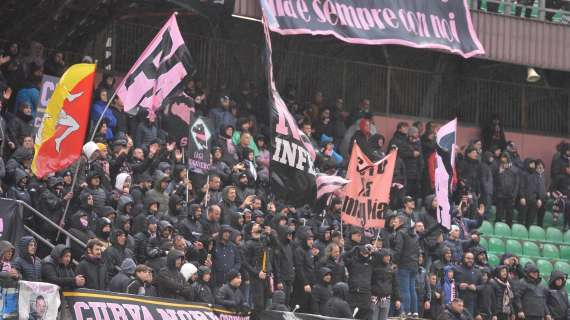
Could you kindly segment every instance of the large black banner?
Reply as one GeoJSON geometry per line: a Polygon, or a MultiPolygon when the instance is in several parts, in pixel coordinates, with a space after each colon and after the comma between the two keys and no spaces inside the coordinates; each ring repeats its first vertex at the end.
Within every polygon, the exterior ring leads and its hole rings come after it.
{"type": "Polygon", "coordinates": [[[63,294],[70,310],[71,314],[73,320],[86,320],[90,319],[105,320],[194,320],[198,319],[203,320],[249,320],[249,314],[239,314],[227,309],[198,303],[190,303],[182,301],[158,298],[152,298],[148,297],[92,290],[81,289],[76,291],[65,291],[63,294]]]}
{"type": "Polygon", "coordinates": [[[331,35],[343,41],[357,44],[374,45],[393,44],[421,48],[429,48],[443,50],[458,54],[466,58],[485,53],[474,29],[466,0],[432,0],[428,1],[408,0],[302,0],[261,0],[262,10],[271,30],[284,35],[302,34],[321,35],[331,35]]]}
{"type": "Polygon", "coordinates": [[[22,236],[23,232],[23,224],[22,215],[20,212],[20,205],[17,201],[9,199],[0,198],[0,240],[4,240],[9,241],[12,243],[17,243],[22,236]]]}
{"type": "Polygon", "coordinates": [[[190,168],[195,169],[200,169],[204,171],[208,170],[210,166],[211,150],[214,139],[216,136],[213,130],[213,126],[209,118],[200,116],[193,119],[189,127],[188,144],[188,155],[190,168]]]}
{"type": "Polygon", "coordinates": [[[163,105],[163,118],[162,123],[163,127],[168,133],[170,141],[175,141],[179,147],[186,147],[188,143],[189,126],[195,111],[194,102],[190,97],[183,95],[166,99],[163,105]]]}
{"type": "Polygon", "coordinates": [[[279,200],[291,205],[298,206],[313,203],[316,197],[316,187],[314,162],[316,158],[316,153],[307,136],[299,129],[296,121],[289,111],[285,103],[277,91],[273,76],[272,51],[270,36],[264,19],[264,29],[266,44],[266,58],[265,62],[267,70],[271,111],[271,150],[270,175],[271,191],[279,200]]]}

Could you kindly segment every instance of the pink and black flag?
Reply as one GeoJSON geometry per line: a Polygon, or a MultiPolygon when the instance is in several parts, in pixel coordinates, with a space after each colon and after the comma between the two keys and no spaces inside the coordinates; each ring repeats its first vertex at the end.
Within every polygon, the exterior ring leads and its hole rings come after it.
{"type": "Polygon", "coordinates": [[[436,157],[435,180],[435,189],[438,206],[437,211],[437,217],[439,224],[450,230],[451,224],[451,218],[452,202],[450,198],[452,194],[452,187],[453,175],[455,171],[455,154],[457,123],[457,118],[442,126],[438,131],[436,137],[436,157]]]}
{"type": "Polygon", "coordinates": [[[351,181],[343,178],[343,177],[331,175],[323,174],[318,174],[316,178],[317,189],[317,193],[316,198],[319,199],[323,196],[327,194],[335,192],[341,189],[351,181]]]}
{"type": "Polygon", "coordinates": [[[194,70],[191,55],[182,38],[176,19],[176,13],[174,13],[142,53],[118,87],[117,94],[123,103],[126,112],[138,107],[147,109],[151,115],[162,105],[163,100],[178,92],[182,85],[185,77],[193,74],[194,70]]]}

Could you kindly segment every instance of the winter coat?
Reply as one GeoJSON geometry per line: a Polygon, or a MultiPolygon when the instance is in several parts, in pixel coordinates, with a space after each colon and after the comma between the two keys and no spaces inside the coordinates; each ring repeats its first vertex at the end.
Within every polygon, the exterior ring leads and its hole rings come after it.
{"type": "Polygon", "coordinates": [[[246,300],[240,288],[236,288],[228,284],[224,284],[217,292],[215,296],[215,300],[216,304],[220,305],[226,308],[233,309],[231,310],[239,311],[242,309],[246,309],[247,305],[246,300]]]}
{"type": "Polygon", "coordinates": [[[202,236],[203,232],[203,228],[201,222],[195,217],[194,212],[194,206],[198,205],[190,205],[188,216],[187,216],[179,221],[177,228],[180,234],[184,236],[184,238],[192,242],[198,240],[202,236]]]}
{"type": "Polygon", "coordinates": [[[59,260],[66,252],[70,252],[71,249],[62,244],[57,244],[52,250],[50,255],[44,258],[41,269],[42,281],[57,285],[64,290],[72,290],[76,288],[75,279],[75,273],[70,263],[66,266],[60,263],[59,260]]]}
{"type": "Polygon", "coordinates": [[[413,270],[417,270],[419,266],[418,260],[420,251],[419,240],[413,230],[401,227],[396,232],[391,245],[393,252],[393,262],[400,268],[405,268],[413,270]]]}
{"type": "MultiPolygon", "coordinates": [[[[55,182],[55,177],[50,177],[48,180],[48,188],[42,191],[40,195],[39,208],[38,210],[51,220],[53,223],[59,224],[64,212],[66,201],[62,198],[56,195],[52,190],[52,186],[50,182],[55,182]]],[[[39,228],[39,233],[50,238],[55,238],[57,233],[57,229],[42,220],[38,219],[37,224],[39,228]]]]}
{"type": "Polygon", "coordinates": [[[278,246],[276,251],[274,255],[275,259],[275,263],[277,271],[276,276],[276,282],[285,282],[292,283],[295,278],[295,271],[294,254],[292,245],[287,237],[288,231],[288,227],[284,226],[276,226],[278,237],[278,246]]]}
{"type": "Polygon", "coordinates": [[[287,312],[291,311],[289,307],[286,304],[286,293],[280,290],[277,290],[273,293],[271,305],[267,308],[267,310],[272,311],[280,311],[287,312]]]}
{"type": "Polygon", "coordinates": [[[139,123],[135,131],[134,146],[137,147],[146,147],[158,137],[158,126],[154,123],[151,124],[147,119],[139,123]]]}
{"type": "Polygon", "coordinates": [[[191,287],[192,301],[202,303],[211,304],[215,304],[215,297],[212,292],[212,290],[209,285],[209,283],[205,283],[199,279],[197,282],[193,283],[191,287]]]}
{"type": "Polygon", "coordinates": [[[156,287],[151,284],[148,284],[144,283],[138,279],[133,279],[127,286],[126,293],[131,294],[144,296],[151,297],[156,297],[158,296],[156,287]]]}
{"type": "Polygon", "coordinates": [[[323,315],[334,318],[341,318],[352,319],[353,317],[351,309],[347,301],[349,294],[348,284],[340,282],[334,285],[333,288],[333,297],[329,299],[326,303],[323,311],[323,315]]]}
{"type": "Polygon", "coordinates": [[[444,312],[440,313],[437,318],[439,320],[469,320],[473,319],[470,313],[465,309],[464,309],[462,313],[459,314],[455,312],[451,309],[451,306],[447,305],[449,306],[445,306],[444,312]]]}
{"type": "Polygon", "coordinates": [[[458,174],[459,178],[464,180],[467,187],[474,193],[478,195],[481,193],[482,189],[482,180],[481,182],[483,172],[482,165],[479,160],[474,160],[466,157],[461,161],[459,161],[458,166],[458,174]]]}
{"type": "Polygon", "coordinates": [[[169,195],[164,191],[166,190],[161,190],[161,182],[169,178],[167,175],[159,171],[155,175],[154,184],[153,188],[146,193],[145,198],[150,197],[156,200],[159,204],[158,213],[164,215],[168,213],[169,207],[169,195]]]}
{"type": "Polygon", "coordinates": [[[6,288],[13,288],[18,285],[17,280],[11,277],[9,270],[13,267],[13,263],[15,259],[16,255],[16,250],[12,244],[8,241],[0,240],[0,257],[2,257],[7,250],[12,251],[12,257],[11,261],[3,262],[0,258],[0,266],[2,267],[0,270],[0,279],[6,288]]]}
{"type": "Polygon", "coordinates": [[[332,270],[332,277],[331,284],[333,285],[339,282],[347,282],[346,271],[346,267],[342,257],[335,258],[331,257],[323,257],[317,264],[317,270],[321,270],[319,268],[326,267],[332,270]]]}
{"type": "Polygon", "coordinates": [[[254,239],[250,239],[245,243],[244,252],[245,260],[241,262],[247,271],[251,281],[259,281],[259,273],[264,269],[266,274],[271,274],[272,270],[272,256],[271,249],[266,241],[258,240],[254,239]],[[267,264],[263,265],[263,260],[264,253],[266,256],[265,263],[267,264]]]}
{"type": "Polygon", "coordinates": [[[294,253],[295,273],[295,286],[301,288],[307,285],[314,285],[316,282],[315,264],[315,260],[313,256],[312,251],[307,245],[307,239],[309,235],[309,231],[305,231],[298,237],[299,241],[299,245],[295,249],[294,253]]]}
{"type": "Polygon", "coordinates": [[[421,142],[418,140],[417,142],[413,143],[406,139],[401,145],[398,151],[398,155],[404,162],[406,170],[406,176],[407,180],[417,180],[421,179],[424,162],[423,158],[421,154],[421,142]],[[413,156],[414,151],[419,151],[420,155],[417,157],[413,156]]]}
{"type": "Polygon", "coordinates": [[[476,309],[477,295],[477,291],[472,291],[467,289],[463,290],[459,287],[461,283],[465,283],[469,285],[473,284],[473,285],[477,286],[481,285],[482,281],[482,276],[479,270],[474,267],[469,268],[464,264],[455,267],[455,280],[458,285],[459,289],[458,293],[460,298],[462,298],[464,302],[464,306],[471,314],[475,314],[476,309]]]}
{"type": "Polygon", "coordinates": [[[538,280],[530,279],[528,276],[520,280],[519,284],[515,293],[515,304],[518,312],[524,312],[526,317],[538,317],[542,318],[550,313],[546,304],[546,300],[548,289],[542,286],[540,277],[538,280]]]}
{"type": "Polygon", "coordinates": [[[117,120],[114,114],[110,108],[106,108],[107,103],[99,100],[92,105],[90,115],[90,120],[93,125],[94,126],[101,117],[106,121],[108,128],[107,133],[105,138],[109,141],[112,141],[114,137],[113,130],[117,124],[117,120]]]}
{"type": "Polygon", "coordinates": [[[534,171],[530,172],[522,172],[521,179],[521,184],[519,193],[521,197],[526,199],[528,201],[544,200],[546,197],[546,192],[545,183],[543,177],[538,173],[534,171]]]}
{"type": "MultiPolygon", "coordinates": [[[[24,171],[20,169],[16,169],[14,175],[15,179],[15,184],[11,186],[8,190],[7,194],[7,198],[23,201],[24,202],[32,207],[34,207],[30,193],[27,187],[25,188],[20,187],[19,182],[25,178],[29,178],[28,174],[24,171]]],[[[23,206],[23,217],[25,222],[29,223],[33,223],[33,213],[27,208],[23,206]]]]}
{"type": "Polygon", "coordinates": [[[383,257],[391,253],[387,250],[381,250],[377,258],[373,259],[372,285],[371,290],[373,296],[380,298],[387,297],[391,297],[392,301],[400,300],[399,289],[399,284],[396,278],[395,269],[392,265],[383,263],[383,257]]]}
{"type": "Polygon", "coordinates": [[[513,199],[517,196],[519,188],[519,179],[516,173],[510,168],[501,171],[501,169],[496,170],[493,177],[494,185],[494,197],[497,199],[502,199],[506,198],[509,199],[513,199]]]}
{"type": "Polygon", "coordinates": [[[98,290],[106,290],[108,281],[107,277],[108,273],[107,267],[101,258],[96,258],[89,255],[84,255],[78,266],[76,273],[79,275],[83,275],[86,279],[85,288],[89,289],[98,290]]]}
{"type": "Polygon", "coordinates": [[[120,266],[123,261],[128,258],[134,259],[134,254],[130,249],[126,248],[126,243],[124,246],[120,246],[117,242],[117,233],[115,229],[111,234],[110,239],[111,246],[104,251],[102,256],[103,262],[107,265],[108,275],[108,279],[113,278],[119,271],[116,267],[120,266]]]}
{"type": "Polygon", "coordinates": [[[332,288],[331,284],[323,281],[323,277],[328,273],[331,273],[331,270],[325,267],[319,269],[318,279],[319,279],[317,284],[312,287],[311,294],[312,297],[311,302],[311,314],[321,314],[325,307],[326,303],[332,296],[332,288]]]}
{"type": "Polygon", "coordinates": [[[481,315],[483,318],[483,320],[490,320],[494,312],[494,304],[496,299],[495,294],[495,290],[490,282],[486,283],[477,286],[477,304],[476,302],[477,309],[475,315],[481,315]]]}
{"type": "Polygon", "coordinates": [[[212,256],[213,261],[213,265],[212,269],[215,282],[218,287],[224,284],[226,281],[227,274],[233,271],[239,272],[241,265],[239,250],[237,246],[230,241],[227,243],[222,243],[222,241],[216,241],[214,245],[212,256]]]}
{"type": "Polygon", "coordinates": [[[17,250],[18,256],[14,259],[13,266],[15,268],[20,272],[21,276],[21,280],[30,281],[42,281],[41,275],[41,271],[42,261],[36,256],[29,256],[27,248],[31,241],[35,241],[32,236],[25,236],[20,239],[17,246],[17,250]]]}
{"type": "Polygon", "coordinates": [[[349,274],[348,280],[349,290],[351,294],[351,305],[359,306],[359,305],[363,306],[368,304],[371,291],[372,282],[371,284],[373,266],[372,265],[370,256],[364,258],[360,253],[361,247],[355,247],[349,252],[345,253],[343,257],[349,274]]]}
{"type": "Polygon", "coordinates": [[[554,320],[566,320],[570,319],[570,304],[568,298],[567,292],[565,288],[566,276],[563,272],[559,271],[552,271],[549,281],[549,289],[547,292],[547,305],[551,315],[554,320]],[[556,279],[564,279],[563,283],[561,287],[557,288],[554,283],[556,279]]]}
{"type": "MultiPolygon", "coordinates": [[[[80,240],[85,243],[90,239],[95,237],[94,233],[90,230],[88,226],[83,226],[81,223],[81,217],[86,217],[86,219],[89,219],[89,215],[85,211],[81,210],[72,215],[70,222],[70,227],[69,231],[72,235],[80,240]]],[[[79,259],[82,255],[84,253],[85,249],[74,241],[71,241],[70,245],[73,259],[79,259]]]]}
{"type": "Polygon", "coordinates": [[[455,262],[461,262],[463,258],[463,253],[466,248],[471,244],[471,240],[459,240],[461,239],[454,240],[450,238],[448,238],[448,239],[444,241],[444,246],[445,246],[451,249],[452,255],[452,260],[455,262]]]}
{"type": "Polygon", "coordinates": [[[176,267],[176,260],[179,258],[184,258],[184,253],[174,249],[169,251],[166,262],[167,265],[159,271],[156,281],[158,288],[158,296],[163,298],[178,299],[190,301],[192,300],[192,290],[180,272],[176,267]]]}
{"type": "Polygon", "coordinates": [[[127,293],[127,289],[128,285],[132,282],[133,278],[132,279],[136,266],[135,262],[130,258],[128,258],[121,262],[120,270],[122,270],[118,273],[110,280],[108,288],[109,291],[121,293],[127,293]]]}

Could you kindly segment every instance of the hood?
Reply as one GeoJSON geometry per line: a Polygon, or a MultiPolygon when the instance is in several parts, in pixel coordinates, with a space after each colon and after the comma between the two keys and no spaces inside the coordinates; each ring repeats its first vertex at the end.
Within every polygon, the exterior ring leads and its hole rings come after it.
{"type": "Polygon", "coordinates": [[[117,210],[120,216],[121,215],[127,214],[125,211],[125,207],[129,204],[134,204],[134,203],[133,199],[129,196],[125,195],[121,195],[119,199],[117,205],[117,210]]]}
{"type": "Polygon", "coordinates": [[[97,219],[96,229],[95,233],[99,238],[102,234],[102,229],[107,225],[111,226],[111,220],[105,217],[104,217],[97,219]]]}
{"type": "Polygon", "coordinates": [[[125,228],[124,230],[124,225],[128,222],[132,222],[132,218],[130,216],[126,215],[122,214],[124,215],[119,215],[116,219],[115,223],[117,228],[126,232],[125,228]]]}
{"type": "Polygon", "coordinates": [[[125,246],[120,246],[117,242],[117,238],[119,234],[124,234],[125,232],[121,229],[113,229],[111,232],[109,239],[109,241],[112,245],[112,246],[123,249],[124,247],[125,246]]]}
{"type": "Polygon", "coordinates": [[[454,266],[450,265],[446,266],[445,266],[443,270],[443,274],[444,280],[445,282],[449,282],[451,280],[448,277],[448,271],[455,271],[455,270],[454,266]]]}
{"type": "Polygon", "coordinates": [[[431,195],[427,195],[424,199],[424,206],[427,212],[430,212],[432,209],[432,203],[436,196],[435,194],[429,194],[431,195]]]}
{"type": "Polygon", "coordinates": [[[343,282],[339,282],[334,285],[332,290],[333,292],[333,296],[341,299],[346,301],[348,297],[348,294],[349,288],[347,284],[343,282]]]}
{"type": "Polygon", "coordinates": [[[498,265],[498,267],[497,265],[493,271],[493,273],[494,277],[500,278],[499,277],[500,271],[504,269],[508,271],[508,267],[505,265],[498,265]]]}
{"type": "Polygon", "coordinates": [[[171,195],[169,199],[169,214],[172,215],[179,215],[179,211],[183,211],[178,209],[176,207],[177,203],[178,204],[185,201],[185,199],[179,196],[179,195],[175,193],[171,195]]]}
{"type": "Polygon", "coordinates": [[[195,218],[195,213],[198,208],[200,208],[202,207],[198,204],[191,204],[189,207],[189,214],[191,218],[195,219],[196,217],[195,218]]]}
{"type": "Polygon", "coordinates": [[[88,141],[83,147],[83,153],[87,156],[88,160],[92,160],[91,158],[95,152],[99,150],[99,149],[96,143],[92,141],[88,141]]]}
{"type": "Polygon", "coordinates": [[[29,177],[28,176],[28,175],[25,171],[20,169],[21,168],[17,168],[15,171],[14,175],[14,179],[17,185],[22,179],[29,177]]]}
{"type": "Polygon", "coordinates": [[[272,297],[272,304],[277,305],[285,305],[286,303],[286,297],[285,292],[284,292],[280,290],[275,290],[272,297]]]}
{"type": "Polygon", "coordinates": [[[289,243],[288,235],[289,233],[289,227],[286,225],[277,225],[276,228],[277,235],[280,242],[280,243],[285,244],[289,243]]]}
{"type": "Polygon", "coordinates": [[[148,193],[146,195],[145,193],[144,203],[144,207],[147,211],[149,207],[149,206],[154,203],[158,204],[160,207],[160,203],[159,202],[152,194],[148,193]]]}
{"type": "Polygon", "coordinates": [[[63,244],[57,244],[52,250],[50,254],[50,255],[54,262],[57,262],[59,258],[60,258],[63,256],[66,251],[70,251],[71,250],[70,248],[63,244]]]}
{"type": "Polygon", "coordinates": [[[156,191],[162,192],[165,191],[160,189],[161,185],[161,181],[162,182],[166,180],[169,180],[169,176],[167,175],[163,172],[159,170],[155,172],[154,182],[154,186],[153,186],[156,191]]]}
{"type": "Polygon", "coordinates": [[[33,151],[22,147],[20,147],[13,153],[11,158],[15,160],[20,163],[21,163],[25,160],[32,160],[33,156],[33,151]]]}
{"type": "Polygon", "coordinates": [[[158,170],[164,173],[165,172],[168,170],[170,170],[172,166],[171,165],[170,163],[166,162],[160,162],[158,166],[157,167],[158,170]]]}
{"type": "Polygon", "coordinates": [[[14,259],[16,251],[14,246],[8,241],[3,240],[1,241],[0,242],[0,255],[3,255],[7,250],[11,250],[12,252],[12,259],[14,259]]]}
{"type": "Polygon", "coordinates": [[[82,209],[87,210],[91,210],[92,208],[92,207],[88,205],[88,198],[91,194],[87,192],[83,193],[82,191],[79,196],[80,206],[82,209]]]}
{"type": "Polygon", "coordinates": [[[62,177],[52,176],[48,178],[47,184],[48,188],[53,189],[56,185],[65,183],[64,182],[62,177]]]}
{"type": "Polygon", "coordinates": [[[84,211],[80,210],[71,216],[70,223],[70,227],[74,229],[81,230],[87,230],[87,227],[84,227],[81,223],[80,219],[84,216],[88,217],[88,214],[84,211]]]}
{"type": "Polygon", "coordinates": [[[120,268],[122,272],[128,275],[133,275],[136,268],[136,264],[133,259],[129,258],[126,258],[121,264],[120,268]]]}
{"type": "Polygon", "coordinates": [[[122,192],[123,191],[124,183],[128,180],[130,180],[130,175],[127,173],[123,172],[119,174],[118,174],[116,178],[115,187],[115,189],[122,192]]]}
{"type": "Polygon", "coordinates": [[[106,217],[110,214],[114,212],[116,216],[116,212],[114,208],[110,206],[104,206],[96,210],[96,214],[97,213],[99,217],[106,217]]]}
{"type": "Polygon", "coordinates": [[[172,172],[172,176],[174,180],[179,181],[180,181],[179,178],[180,174],[186,167],[183,165],[178,164],[176,165],[175,165],[173,170],[172,172]]]}
{"type": "Polygon", "coordinates": [[[527,274],[534,272],[539,272],[538,268],[534,264],[529,262],[524,267],[524,273],[527,274]]]}
{"type": "Polygon", "coordinates": [[[31,236],[23,236],[18,243],[17,248],[17,252],[20,257],[27,260],[31,257],[29,255],[27,252],[27,247],[31,241],[37,241],[31,236]]]}
{"type": "Polygon", "coordinates": [[[558,279],[562,279],[564,280],[561,287],[563,288],[565,286],[566,280],[568,275],[567,274],[563,272],[558,270],[555,270],[551,272],[551,273],[549,281],[549,287],[553,289],[561,289],[556,287],[555,288],[554,282],[558,279]]]}
{"type": "Polygon", "coordinates": [[[181,257],[184,258],[184,253],[181,251],[174,249],[172,250],[170,250],[167,256],[166,263],[168,269],[172,270],[176,270],[176,260],[181,257]]]}
{"type": "Polygon", "coordinates": [[[332,276],[332,270],[330,268],[326,267],[321,267],[318,271],[318,281],[322,283],[324,283],[323,279],[326,274],[331,274],[332,276]]]}
{"type": "Polygon", "coordinates": [[[390,249],[381,249],[378,254],[378,258],[381,265],[385,266],[386,265],[383,260],[385,256],[392,256],[392,253],[390,249]]]}
{"type": "Polygon", "coordinates": [[[441,261],[444,262],[445,262],[445,257],[446,253],[452,253],[452,251],[449,247],[445,246],[442,248],[441,255],[441,261]]]}

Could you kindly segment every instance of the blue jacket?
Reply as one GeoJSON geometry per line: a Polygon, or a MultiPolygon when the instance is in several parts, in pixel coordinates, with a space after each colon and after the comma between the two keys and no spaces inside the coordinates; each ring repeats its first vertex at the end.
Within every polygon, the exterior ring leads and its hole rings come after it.
{"type": "Polygon", "coordinates": [[[95,125],[103,113],[103,119],[107,120],[108,129],[107,133],[106,138],[109,141],[113,140],[113,130],[117,124],[117,120],[111,109],[109,108],[105,111],[106,103],[99,100],[94,103],[91,109],[90,118],[91,122],[95,125]]]}
{"type": "Polygon", "coordinates": [[[223,285],[226,281],[227,274],[231,271],[239,272],[241,265],[240,255],[237,246],[231,242],[225,244],[220,241],[216,241],[214,248],[212,257],[213,259],[213,273],[215,281],[218,286],[223,285]]]}

